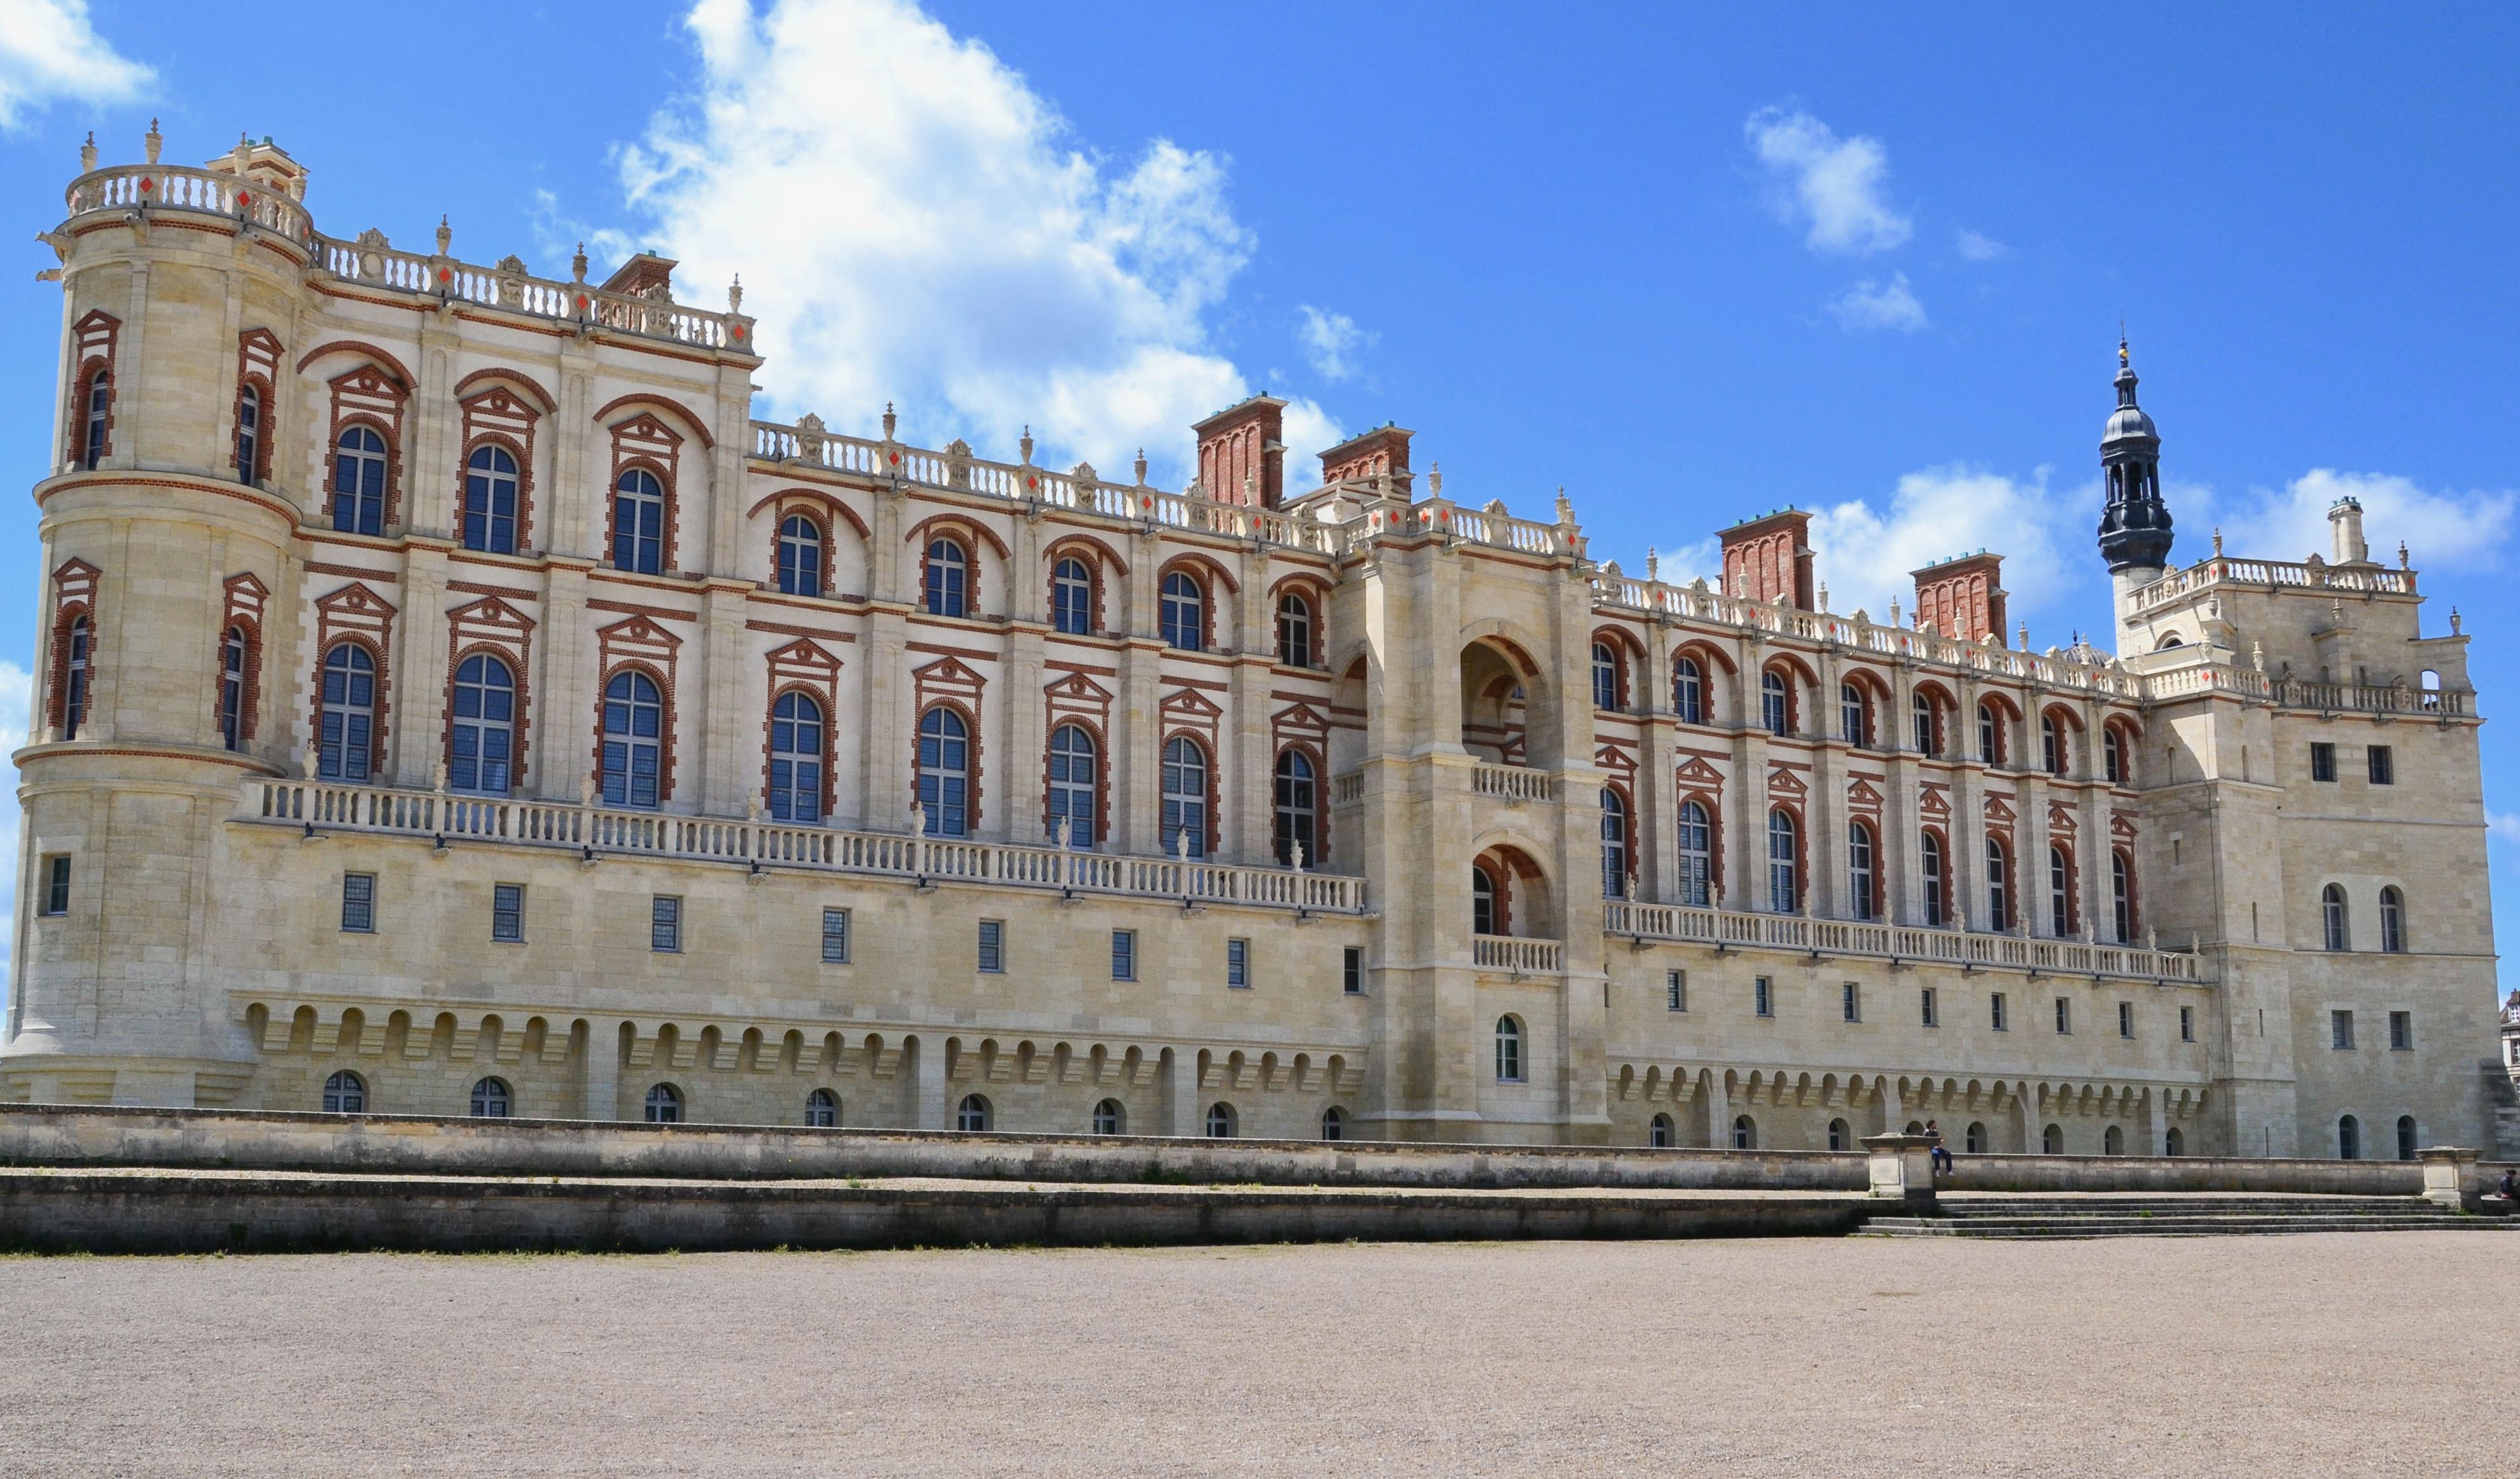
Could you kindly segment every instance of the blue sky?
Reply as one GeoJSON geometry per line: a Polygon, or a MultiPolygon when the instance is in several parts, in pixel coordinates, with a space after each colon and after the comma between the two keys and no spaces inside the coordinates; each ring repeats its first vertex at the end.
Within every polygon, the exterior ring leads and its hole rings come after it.
{"type": "MultiPolygon", "coordinates": [[[[20,213],[21,271],[0,275],[0,462],[25,486],[46,464],[60,301],[40,245],[90,127],[109,161],[135,158],[153,114],[180,162],[269,133],[310,167],[318,226],[344,237],[372,224],[415,246],[447,213],[459,255],[564,275],[571,243],[680,255],[685,299],[713,303],[736,272],[764,327],[766,410],[864,431],[893,399],[909,435],[1006,453],[1029,425],[1047,461],[1123,470],[1137,445],[1177,484],[1193,418],[1259,388],[1291,398],[1298,453],[1385,419],[1413,427],[1453,496],[1541,514],[1564,485],[1603,557],[1691,569],[1713,528],[1788,502],[1815,510],[1835,606],[1880,605],[1924,560],[1981,545],[2005,552],[2013,608],[2041,648],[2107,627],[2106,583],[2091,545],[2096,443],[2121,319],[2161,429],[2182,560],[2220,524],[2233,552],[2296,560],[2321,544],[2328,497],[2358,491],[2376,553],[2407,540],[2432,598],[2429,632],[2462,609],[2487,715],[2520,687],[2511,619],[2520,391],[2510,244],[2520,238],[2519,10],[2292,7],[2196,17],[2194,7],[1877,8],[1040,5],[981,1],[566,6],[299,7],[279,26],[240,28],[217,7],[0,0],[0,174],[20,213]]],[[[0,700],[22,708],[38,574],[29,502],[0,505],[0,700]]],[[[2498,916],[2520,929],[2520,804],[2509,725],[2485,729],[2498,916]]]]}

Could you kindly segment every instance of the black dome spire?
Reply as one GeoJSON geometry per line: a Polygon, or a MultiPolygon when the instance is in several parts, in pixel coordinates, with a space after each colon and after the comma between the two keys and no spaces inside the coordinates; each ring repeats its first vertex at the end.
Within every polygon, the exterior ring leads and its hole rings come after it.
{"type": "Polygon", "coordinates": [[[2107,421],[2100,446],[2107,502],[2097,528],[2099,550],[2113,572],[2136,568],[2162,568],[2166,563],[2175,539],[2172,517],[2161,496],[2158,469],[2160,439],[2151,418],[2137,404],[2137,377],[2132,370],[2127,345],[2122,337],[2116,379],[2117,406],[2107,421]]]}

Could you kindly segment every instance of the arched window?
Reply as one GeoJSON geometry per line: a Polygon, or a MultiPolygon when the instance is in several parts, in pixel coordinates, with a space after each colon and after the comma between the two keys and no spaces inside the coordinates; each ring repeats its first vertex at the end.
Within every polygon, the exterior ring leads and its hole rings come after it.
{"type": "Polygon", "coordinates": [[[1848,904],[1851,917],[1861,921],[1875,918],[1878,880],[1873,834],[1868,824],[1857,821],[1848,824],[1848,904]]]}
{"type": "Polygon", "coordinates": [[[1868,737],[1867,714],[1868,707],[1863,690],[1858,684],[1841,684],[1840,697],[1841,739],[1848,744],[1858,746],[1865,744],[1868,737]]]}
{"type": "Polygon", "coordinates": [[[2175,1127],[2165,1131],[2164,1142],[2164,1154],[2172,1158],[2183,1154],[2184,1146],[2183,1131],[2175,1127]]]}
{"type": "Polygon", "coordinates": [[[468,457],[462,530],[466,549],[512,555],[517,550],[518,514],[518,463],[504,447],[484,444],[468,457]]]}
{"type": "Polygon", "coordinates": [[[355,1072],[340,1070],[330,1075],[325,1082],[322,1097],[323,1112],[351,1114],[364,1113],[367,1105],[367,1089],[361,1077],[355,1072]]]}
{"type": "Polygon", "coordinates": [[[1523,1049],[1523,1029],[1515,1018],[1507,1015],[1498,1020],[1495,1027],[1495,1068],[1498,1081],[1504,1083],[1518,1083],[1524,1081],[1523,1049]]]}
{"type": "Polygon", "coordinates": [[[1827,1125],[1827,1148],[1832,1151],[1845,1151],[1851,1148],[1854,1143],[1851,1127],[1844,1118],[1833,1118],[1827,1125]]]}
{"type": "Polygon", "coordinates": [[[1176,737],[1164,746],[1161,770],[1161,822],[1159,843],[1167,856],[1185,855],[1191,858],[1205,858],[1208,849],[1208,768],[1205,755],[1196,742],[1186,737],[1176,737]]]}
{"type": "Polygon", "coordinates": [[[1629,868],[1628,820],[1626,806],[1615,790],[1605,787],[1600,792],[1601,815],[1600,830],[1602,869],[1602,885],[1604,898],[1626,898],[1629,868]]]}
{"type": "Polygon", "coordinates": [[[1500,933],[1499,891],[1494,877],[1484,869],[1473,866],[1472,874],[1473,926],[1474,934],[1493,936],[1500,933]]]}
{"type": "Polygon", "coordinates": [[[322,670],[318,735],[318,777],[361,783],[369,778],[375,750],[375,662],[367,651],[353,643],[338,643],[326,655],[322,670]]]}
{"type": "Polygon", "coordinates": [[[1964,1147],[1967,1153],[1983,1154],[1988,1152],[1988,1130],[1983,1122],[1971,1122],[1967,1127],[1964,1134],[1964,1147]]]}
{"type": "Polygon", "coordinates": [[[1769,901],[1772,911],[1780,914],[1796,913],[1800,905],[1798,833],[1794,818],[1781,808],[1771,812],[1768,824],[1769,901]]]}
{"type": "Polygon", "coordinates": [[[106,452],[111,401],[111,373],[101,369],[89,380],[84,435],[79,461],[84,470],[93,471],[99,467],[106,452]]]}
{"type": "Polygon", "coordinates": [[[2350,950],[2350,942],[2346,895],[2340,885],[2330,883],[2323,888],[2321,894],[2321,915],[2323,930],[2323,949],[2333,952],[2350,950]]]}
{"type": "Polygon", "coordinates": [[[802,515],[791,515],[782,520],[779,530],[777,587],[785,595],[820,596],[826,592],[823,531],[813,519],[802,515]]]}
{"type": "Polygon", "coordinates": [[[2048,1154],[2060,1154],[2064,1152],[2064,1136],[2060,1126],[2055,1124],[2049,1124],[2042,1131],[2042,1151],[2048,1154]]]}
{"type": "Polygon", "coordinates": [[[1920,833],[1919,854],[1922,882],[1924,921],[1928,927],[1943,927],[1947,919],[1947,873],[1943,845],[1939,836],[1931,832],[1920,833]]]}
{"type": "Polygon", "coordinates": [[[1693,800],[1682,803],[1678,827],[1680,903],[1686,907],[1712,908],[1712,828],[1708,812],[1702,804],[1693,800]]]}
{"type": "Polygon", "coordinates": [[[2360,1122],[2355,1116],[2349,1114],[2340,1117],[2337,1128],[2338,1158],[2349,1160],[2362,1159],[2362,1139],[2360,1122]]]}
{"type": "Polygon", "coordinates": [[[683,1097],[681,1091],[669,1084],[659,1083],[651,1087],[644,1098],[644,1118],[647,1123],[664,1124],[679,1123],[683,1116],[683,1097]]]}
{"type": "Polygon", "coordinates": [[[2441,706],[2443,686],[2441,676],[2437,670],[2427,669],[2420,672],[2418,685],[2419,700],[2423,711],[2437,712],[2441,706]]]}
{"type": "Polygon", "coordinates": [[[239,402],[236,432],[236,465],[241,482],[249,486],[258,483],[261,411],[261,398],[257,387],[247,385],[242,389],[239,402]]]}
{"type": "Polygon", "coordinates": [[[2067,743],[2062,728],[2052,712],[2041,715],[2041,729],[2043,768],[2050,775],[2061,777],[2066,774],[2069,758],[2067,743]]]}
{"type": "Polygon", "coordinates": [[[2012,909],[2008,856],[2001,839],[1991,835],[1986,840],[1986,849],[1989,929],[2002,931],[2012,926],[2012,909]]]}
{"type": "Polygon", "coordinates": [[[1761,674],[1762,725],[1772,736],[1784,737],[1790,734],[1790,712],[1786,680],[1781,673],[1772,669],[1761,674]]]}
{"type": "Polygon", "coordinates": [[[1205,593],[1197,580],[1186,571],[1176,570],[1164,576],[1159,589],[1159,634],[1165,645],[1178,650],[1195,651],[1203,650],[1205,635],[1205,593]]]}
{"type": "Polygon", "coordinates": [[[1734,1117],[1732,1125],[1732,1147],[1739,1150],[1751,1150],[1757,1148],[1757,1133],[1755,1121],[1747,1114],[1734,1117]]]}
{"type": "Polygon", "coordinates": [[[1122,1134],[1125,1121],[1124,1108],[1118,1099],[1106,1098],[1098,1101],[1094,1107],[1091,1124],[1091,1133],[1098,1136],[1114,1136],[1122,1134]]]}
{"type": "Polygon", "coordinates": [[[607,805],[651,809],[660,805],[662,696],[657,685],[643,672],[625,669],[609,679],[605,692],[601,777],[601,797],[607,805]]]}
{"type": "Polygon", "coordinates": [[[1057,841],[1060,820],[1067,824],[1067,845],[1078,850],[1092,850],[1099,842],[1099,746],[1093,735],[1080,725],[1068,724],[1055,730],[1051,739],[1048,784],[1048,824],[1052,840],[1057,841]]]}
{"type": "Polygon", "coordinates": [[[2049,876],[2050,933],[2057,938],[2070,938],[2074,934],[2075,914],[2070,858],[2061,846],[2051,846],[2049,850],[2049,876]]]}
{"type": "Polygon", "coordinates": [[[1674,694],[1675,711],[1681,722],[1695,725],[1705,723],[1704,686],[1702,671],[1693,657],[1682,656],[1674,662],[1674,694]]]}
{"type": "Polygon", "coordinates": [[[2384,953],[2403,953],[2407,950],[2404,922],[2404,904],[2402,891],[2394,885],[2383,887],[2379,897],[2380,945],[2384,953]]]}
{"type": "Polygon", "coordinates": [[[1619,707],[1619,665],[1617,653],[1608,642],[1595,642],[1592,646],[1592,680],[1594,704],[1598,711],[1616,711],[1619,707]]]}
{"type": "Polygon", "coordinates": [[[2000,763],[2002,756],[2002,724],[1998,708],[1991,700],[1981,700],[1977,708],[1978,751],[1981,762],[1991,766],[2000,763]]]}
{"type": "Polygon", "coordinates": [[[840,1108],[838,1098],[829,1089],[816,1089],[807,1096],[805,1107],[805,1125],[814,1128],[834,1128],[838,1125],[840,1108]]]}
{"type": "Polygon", "coordinates": [[[926,835],[967,836],[969,829],[968,793],[968,732],[963,717],[954,710],[940,705],[929,709],[920,721],[918,793],[926,835]]]}
{"type": "Polygon", "coordinates": [[[662,572],[665,513],[663,485],[652,471],[634,467],[624,471],[617,480],[614,508],[613,563],[617,569],[652,574],[662,572]]]}
{"type": "Polygon", "coordinates": [[[510,1117],[512,1110],[512,1090],[506,1082],[496,1077],[485,1077],[475,1082],[472,1089],[470,1098],[470,1114],[473,1117],[510,1117]]]}
{"type": "Polygon", "coordinates": [[[972,1094],[962,1098],[957,1109],[956,1130],[966,1133],[987,1132],[992,1128],[993,1110],[990,1101],[982,1095],[972,1094]]]}
{"type": "Polygon", "coordinates": [[[2136,934],[2136,902],[2133,867],[2129,854],[2121,850],[2113,850],[2111,858],[2112,913],[2116,943],[2132,945],[2136,934]]]}
{"type": "Polygon", "coordinates": [[[2179,648],[2183,645],[2182,640],[2179,634],[2173,632],[2162,637],[2157,645],[2157,650],[2167,650],[2179,648]]]}
{"type": "Polygon", "coordinates": [[[1314,617],[1310,602],[1301,594],[1289,591],[1282,595],[1278,607],[1278,633],[1280,660],[1285,665],[1302,668],[1312,668],[1315,659],[1314,617]]]}
{"type": "Polygon", "coordinates": [[[1936,740],[1938,729],[1936,707],[1931,697],[1922,692],[1912,695],[1912,721],[1913,748],[1920,756],[1933,757],[1937,752],[1936,740]]]}
{"type": "Polygon", "coordinates": [[[1280,752],[1275,765],[1275,806],[1274,850],[1280,866],[1316,866],[1321,859],[1318,837],[1318,787],[1315,768],[1310,758],[1300,750],[1290,748],[1280,752]]]}
{"type": "Polygon", "coordinates": [[[90,685],[92,632],[88,615],[83,611],[72,616],[65,633],[66,652],[63,662],[63,740],[74,740],[84,721],[90,685]]]}
{"type": "Polygon", "coordinates": [[[2397,1156],[2400,1161],[2411,1161],[2418,1158],[2418,1124],[2412,1116],[2400,1116],[2396,1125],[2397,1156]]]}
{"type": "Polygon", "coordinates": [[[1905,1128],[1904,1133],[1911,1136],[1922,1136],[1927,1132],[1923,1122],[1911,1120],[1905,1128]]]}
{"type": "Polygon", "coordinates": [[[1205,1135],[1210,1138],[1233,1138],[1237,1133],[1237,1113],[1230,1103],[1219,1101],[1210,1105],[1205,1116],[1205,1135]]]}
{"type": "Polygon", "coordinates": [[[453,712],[449,738],[448,785],[459,792],[504,795],[511,790],[515,713],[515,682],[509,667],[495,656],[477,653],[460,663],[453,688],[453,712]]]}
{"type": "Polygon", "coordinates": [[[963,546],[953,539],[936,538],[927,545],[922,577],[924,609],[930,614],[958,618],[967,616],[970,558],[963,546]]]}
{"type": "Polygon", "coordinates": [[[2127,748],[2123,732],[2114,725],[2103,728],[2102,740],[2104,779],[2113,785],[2129,784],[2131,779],[2127,764],[2127,748]]]}
{"type": "Polygon", "coordinates": [[[224,747],[231,751],[242,751],[246,731],[246,680],[249,650],[248,634],[242,625],[232,625],[226,630],[221,649],[220,722],[224,747]]]}
{"type": "Polygon", "coordinates": [[[336,531],[380,536],[383,529],[387,465],[385,441],[374,428],[354,425],[343,431],[337,444],[333,490],[334,496],[333,520],[336,531]]]}
{"type": "Polygon", "coordinates": [[[1343,1110],[1334,1105],[1324,1109],[1321,1121],[1321,1138],[1325,1141],[1340,1141],[1344,1139],[1345,1117],[1343,1110]]]}
{"type": "Polygon", "coordinates": [[[2125,1154],[2125,1141],[2123,1127],[2111,1125],[2104,1130],[2103,1141],[2103,1154],[2115,1156],[2125,1154]]]}
{"type": "Polygon", "coordinates": [[[1060,559],[1055,566],[1052,583],[1052,613],[1055,630],[1064,635],[1090,635],[1093,624],[1093,573],[1083,560],[1071,556],[1060,559]]]}
{"type": "Polygon", "coordinates": [[[791,691],[779,696],[772,713],[768,811],[773,820],[810,827],[821,821],[824,781],[825,715],[818,701],[803,693],[791,691]]]}

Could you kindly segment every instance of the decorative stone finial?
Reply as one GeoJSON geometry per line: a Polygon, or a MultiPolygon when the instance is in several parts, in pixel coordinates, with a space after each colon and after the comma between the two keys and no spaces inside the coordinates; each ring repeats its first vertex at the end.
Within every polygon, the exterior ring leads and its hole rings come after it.
{"type": "Polygon", "coordinates": [[[1659,569],[1658,553],[1655,548],[1649,546],[1646,560],[1646,576],[1649,581],[1659,581],[1659,569]]]}
{"type": "Polygon", "coordinates": [[[1063,815],[1056,820],[1053,827],[1053,834],[1054,846],[1061,851],[1068,849],[1070,832],[1070,819],[1063,815]]]}
{"type": "Polygon", "coordinates": [[[1034,444],[1027,423],[1023,427],[1019,443],[1021,465],[1028,467],[1032,464],[1034,444]]]}
{"type": "Polygon", "coordinates": [[[2265,656],[2262,642],[2253,641],[2252,646],[2251,662],[2253,670],[2261,673],[2265,672],[2265,656]]]}
{"type": "Polygon", "coordinates": [[[886,442],[894,441],[897,423],[897,419],[893,403],[887,401],[881,420],[884,438],[886,442]]]}
{"type": "Polygon", "coordinates": [[[595,805],[598,791],[598,780],[592,772],[581,778],[579,785],[579,803],[582,808],[591,808],[595,805]]]}
{"type": "Polygon", "coordinates": [[[1430,497],[1437,498],[1442,497],[1442,475],[1440,470],[1440,463],[1431,463],[1428,475],[1430,497]]]}
{"type": "Polygon", "coordinates": [[[432,790],[441,793],[448,791],[448,768],[445,759],[441,758],[435,762],[432,772],[432,790]]]}
{"type": "Polygon", "coordinates": [[[319,761],[317,744],[311,738],[301,751],[301,778],[311,781],[316,779],[319,761]]]}
{"type": "Polygon", "coordinates": [[[437,254],[441,256],[449,254],[452,237],[450,217],[442,212],[440,225],[436,230],[435,236],[437,254]]]}
{"type": "Polygon", "coordinates": [[[1817,587],[1817,608],[1823,613],[1829,610],[1829,604],[1828,589],[1825,583],[1820,583],[1817,587]]]}
{"type": "Polygon", "coordinates": [[[1189,859],[1190,838],[1187,826],[1176,830],[1174,841],[1174,854],[1177,861],[1186,864],[1189,859]]]}
{"type": "Polygon", "coordinates": [[[2410,569],[2409,553],[2407,543],[2402,540],[2398,547],[2398,556],[2402,571],[2410,569]]]}
{"type": "Polygon", "coordinates": [[[1557,491],[1555,502],[1556,521],[1562,525],[1571,525],[1574,521],[1574,510],[1561,484],[1557,491]]]}
{"type": "Polygon", "coordinates": [[[914,836],[923,834],[924,829],[924,813],[922,803],[915,797],[909,810],[910,830],[914,836]]]}
{"type": "Polygon", "coordinates": [[[2451,610],[2450,619],[2451,632],[2454,636],[2461,634],[2461,618],[2457,607],[2453,605],[2451,610]]]}
{"type": "Polygon", "coordinates": [[[588,270],[588,260],[585,249],[585,245],[582,241],[577,244],[571,262],[574,283],[582,284],[586,282],[588,270]]]}
{"type": "Polygon", "coordinates": [[[741,312],[742,297],[742,288],[739,274],[734,277],[728,291],[728,302],[730,314],[741,312]]]}
{"type": "Polygon", "coordinates": [[[158,125],[158,120],[153,117],[149,131],[144,137],[146,162],[153,165],[159,163],[163,140],[158,125]]]}
{"type": "Polygon", "coordinates": [[[757,826],[762,822],[764,813],[761,798],[757,792],[746,796],[746,818],[749,823],[757,826]]]}
{"type": "Polygon", "coordinates": [[[1137,486],[1144,487],[1147,483],[1148,461],[1143,447],[1138,450],[1135,460],[1134,467],[1137,486]]]}
{"type": "Polygon", "coordinates": [[[1305,853],[1303,845],[1300,840],[1290,840],[1290,849],[1291,867],[1294,871],[1301,872],[1305,869],[1305,853]]]}
{"type": "Polygon", "coordinates": [[[1891,628],[1895,629],[1900,626],[1902,619],[1902,612],[1899,601],[1895,597],[1889,602],[1888,612],[1888,623],[1891,628]]]}
{"type": "Polygon", "coordinates": [[[2217,525],[2212,531],[2212,540],[2213,552],[2216,558],[2221,558],[2224,553],[2224,543],[2222,531],[2217,525]]]}
{"type": "Polygon", "coordinates": [[[88,133],[80,151],[81,169],[83,173],[93,171],[96,167],[98,153],[92,129],[88,133]]]}
{"type": "Polygon", "coordinates": [[[2026,621],[2018,624],[2018,645],[2020,650],[2026,651],[2030,650],[2030,639],[2027,627],[2026,621]]]}

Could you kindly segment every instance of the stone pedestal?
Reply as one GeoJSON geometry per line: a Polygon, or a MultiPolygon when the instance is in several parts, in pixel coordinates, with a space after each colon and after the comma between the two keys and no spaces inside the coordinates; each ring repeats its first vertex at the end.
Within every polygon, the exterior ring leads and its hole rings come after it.
{"type": "Polygon", "coordinates": [[[1932,1152],[1936,1138],[1922,1135],[1891,1134],[1862,1138],[1860,1143],[1868,1155],[1868,1197],[1901,1200],[1912,1209],[1929,1211],[1936,1205],[1932,1152]]]}
{"type": "Polygon", "coordinates": [[[2470,1147],[2434,1146],[2420,1149],[2417,1154],[2422,1166],[2424,1198],[2451,1210],[2476,1211],[2477,1196],[2474,1185],[2478,1152],[2470,1147]]]}

